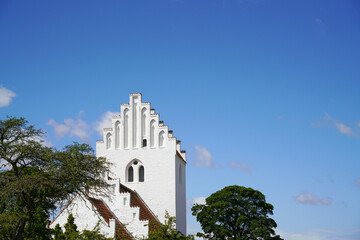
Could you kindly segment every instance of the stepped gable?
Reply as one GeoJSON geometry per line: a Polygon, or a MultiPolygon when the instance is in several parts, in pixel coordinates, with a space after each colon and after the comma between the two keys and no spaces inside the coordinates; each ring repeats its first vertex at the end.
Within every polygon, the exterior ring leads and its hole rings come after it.
{"type": "Polygon", "coordinates": [[[134,191],[122,184],[120,184],[120,193],[130,193],[130,207],[139,207],[140,211],[140,214],[139,219],[142,220],[148,220],[149,222],[149,231],[152,231],[157,229],[160,223],[160,222],[155,215],[146,204],[136,191],[134,191]]]}
{"type": "MultiPolygon", "coordinates": [[[[156,113],[155,109],[150,107],[150,102],[142,102],[142,93],[131,93],[129,103],[122,103],[120,109],[120,114],[111,116],[113,120],[112,127],[108,128],[103,128],[104,136],[104,140],[97,140],[96,143],[106,143],[106,148],[108,149],[112,147],[119,148],[121,145],[115,146],[120,143],[112,144],[117,141],[113,138],[120,133],[116,133],[116,123],[115,125],[116,120],[120,120],[125,121],[125,111],[130,111],[129,109],[133,108],[134,102],[130,99],[135,98],[138,98],[140,107],[143,109],[144,105],[150,109],[150,116],[152,120],[157,126],[159,132],[164,132],[167,136],[168,141],[176,141],[177,150],[177,154],[180,158],[182,160],[186,163],[186,151],[181,150],[181,141],[176,138],[173,133],[173,130],[170,130],[168,126],[164,124],[164,121],[160,120],[160,114],[156,113]]],[[[138,148],[136,144],[132,148],[138,148]]],[[[129,132],[129,135],[135,133],[129,132]]],[[[133,141],[138,142],[138,139],[133,141]]],[[[129,147],[124,148],[131,148],[131,146],[129,147]]],[[[133,131],[135,130],[130,130],[133,131]]],[[[149,140],[151,139],[146,139],[149,140]]]]}
{"type": "Polygon", "coordinates": [[[88,197],[89,200],[92,204],[97,210],[103,218],[107,223],[108,224],[110,223],[110,219],[115,219],[115,227],[116,235],[118,239],[123,239],[130,240],[134,239],[131,235],[123,225],[117,218],[110,210],[108,207],[102,200],[94,198],[88,197]]]}

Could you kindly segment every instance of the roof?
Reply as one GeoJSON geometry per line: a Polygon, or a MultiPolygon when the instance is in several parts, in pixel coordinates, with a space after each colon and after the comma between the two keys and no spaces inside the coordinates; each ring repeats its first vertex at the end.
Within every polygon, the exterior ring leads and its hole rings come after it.
{"type": "Polygon", "coordinates": [[[109,208],[104,202],[103,200],[90,197],[88,197],[89,200],[108,224],[109,224],[110,219],[115,219],[115,233],[118,239],[134,239],[130,233],[125,227],[118,219],[116,216],[109,208]]]}
{"type": "Polygon", "coordinates": [[[160,224],[160,222],[156,216],[147,205],[137,192],[129,188],[122,184],[120,184],[120,193],[130,193],[130,206],[133,207],[139,207],[140,211],[140,214],[139,219],[142,220],[148,220],[149,222],[149,231],[152,231],[157,229],[160,224]]]}
{"type": "MultiPolygon", "coordinates": [[[[137,192],[129,188],[122,184],[120,184],[120,193],[130,193],[130,207],[138,207],[140,212],[139,216],[139,220],[149,220],[149,231],[156,230],[160,224],[160,222],[156,216],[140,196],[137,192]]],[[[105,221],[108,225],[110,223],[110,219],[115,219],[115,227],[116,235],[118,239],[122,239],[129,240],[135,238],[131,234],[111,210],[103,200],[91,197],[86,197],[89,201],[96,209],[101,216],[105,221]]],[[[71,200],[61,211],[55,219],[54,219],[50,225],[54,222],[56,218],[62,214],[64,210],[68,207],[75,197],[75,195],[71,200]]]]}

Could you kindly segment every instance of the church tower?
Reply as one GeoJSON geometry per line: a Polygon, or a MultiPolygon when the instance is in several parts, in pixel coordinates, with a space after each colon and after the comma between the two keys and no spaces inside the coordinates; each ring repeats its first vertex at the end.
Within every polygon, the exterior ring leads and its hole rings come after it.
{"type": "Polygon", "coordinates": [[[149,102],[142,102],[142,95],[139,93],[130,94],[130,103],[122,104],[120,114],[112,117],[112,126],[103,130],[103,140],[96,142],[96,151],[97,157],[105,157],[112,165],[108,173],[107,179],[117,179],[123,185],[139,194],[143,200],[160,221],[164,223],[166,210],[172,216],[176,216],[176,229],[186,235],[186,180],[185,176],[186,166],[186,152],[181,150],[181,142],[174,137],[172,132],[163,122],[159,120],[159,115],[151,107],[149,102]]]}

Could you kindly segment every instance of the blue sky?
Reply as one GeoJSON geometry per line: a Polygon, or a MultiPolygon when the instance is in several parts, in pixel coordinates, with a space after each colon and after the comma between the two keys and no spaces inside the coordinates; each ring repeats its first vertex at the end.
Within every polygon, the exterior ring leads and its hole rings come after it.
{"type": "MultiPolygon", "coordinates": [[[[119,112],[121,103],[128,103],[129,93],[142,92],[144,101],[149,101],[182,144],[188,155],[187,178],[187,197],[189,205],[228,185],[241,185],[260,190],[275,208],[273,217],[278,224],[277,231],[287,240],[307,239],[314,240],[333,239],[340,240],[360,238],[360,16],[360,3],[355,0],[304,1],[226,0],[80,1],[0,1],[0,118],[10,115],[25,117],[31,123],[47,131],[46,141],[59,149],[73,141],[87,142],[95,148],[95,140],[101,139],[97,129],[105,124],[110,112],[119,112]]],[[[201,229],[189,213],[188,220],[188,232],[193,233],[201,229]]]]}

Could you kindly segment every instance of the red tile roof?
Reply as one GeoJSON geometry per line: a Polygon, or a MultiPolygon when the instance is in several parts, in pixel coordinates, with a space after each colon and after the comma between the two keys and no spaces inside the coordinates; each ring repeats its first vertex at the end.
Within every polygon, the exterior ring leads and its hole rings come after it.
{"type": "MultiPolygon", "coordinates": [[[[149,220],[149,231],[157,230],[160,222],[144,201],[137,192],[129,188],[122,184],[120,184],[120,193],[130,193],[130,207],[139,207],[140,213],[139,220],[149,220]]],[[[116,235],[119,239],[123,239],[127,240],[134,239],[130,232],[126,228],[118,219],[102,199],[98,199],[90,197],[87,198],[91,203],[97,210],[106,222],[108,225],[110,220],[111,219],[115,219],[116,231],[116,235]]],[[[69,206],[71,202],[75,197],[75,195],[72,200],[65,206],[54,220],[49,224],[51,225],[55,221],[57,217],[61,215],[64,210],[69,206]]]]}
{"type": "Polygon", "coordinates": [[[149,222],[149,231],[157,230],[160,223],[160,222],[155,215],[146,204],[137,192],[129,188],[122,184],[120,184],[120,193],[130,193],[130,206],[133,207],[139,207],[140,209],[140,214],[139,219],[142,220],[148,220],[149,222]]]}
{"type": "Polygon", "coordinates": [[[134,239],[128,231],[124,226],[112,212],[106,204],[101,199],[97,199],[89,197],[88,198],[89,200],[108,224],[110,219],[115,219],[115,233],[118,238],[119,239],[123,239],[130,240],[134,239]]]}

